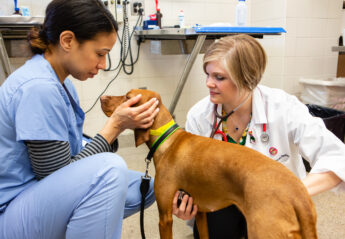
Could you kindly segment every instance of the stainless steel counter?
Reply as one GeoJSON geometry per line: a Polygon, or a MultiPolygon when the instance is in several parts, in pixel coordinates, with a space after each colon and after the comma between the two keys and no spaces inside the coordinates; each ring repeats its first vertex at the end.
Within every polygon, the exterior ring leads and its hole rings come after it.
{"type": "Polygon", "coordinates": [[[17,25],[15,26],[22,25],[32,25],[43,24],[44,18],[45,17],[35,17],[17,16],[1,16],[0,19],[0,26],[5,25],[17,25]]]}
{"type": "Polygon", "coordinates": [[[148,39],[149,40],[177,40],[196,39],[200,35],[206,35],[206,39],[214,39],[230,35],[234,35],[242,33],[250,35],[257,38],[263,38],[264,35],[280,35],[286,31],[282,28],[260,27],[207,27],[199,26],[201,27],[185,28],[167,28],[151,30],[139,30],[135,31],[136,37],[142,40],[148,39]]]}

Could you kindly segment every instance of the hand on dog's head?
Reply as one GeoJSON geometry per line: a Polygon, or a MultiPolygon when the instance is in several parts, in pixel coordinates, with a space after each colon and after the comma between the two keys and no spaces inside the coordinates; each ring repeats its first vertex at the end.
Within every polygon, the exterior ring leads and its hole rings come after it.
{"type": "Polygon", "coordinates": [[[114,96],[104,95],[100,97],[101,105],[101,107],[106,116],[110,117],[111,115],[117,107],[126,101],[140,94],[142,95],[140,101],[135,104],[131,107],[135,107],[143,104],[150,100],[150,99],[155,98],[159,100],[159,102],[161,102],[161,98],[159,94],[155,92],[149,90],[139,89],[131,89],[126,95],[120,96],[114,96]]]}
{"type": "MultiPolygon", "coordinates": [[[[128,100],[140,94],[141,94],[141,97],[139,101],[131,106],[132,107],[136,107],[141,105],[149,101],[150,99],[155,98],[159,101],[159,105],[161,105],[161,98],[159,94],[155,92],[149,90],[139,89],[133,89],[126,93],[126,95],[120,96],[111,96],[105,95],[100,97],[101,105],[101,107],[106,116],[110,117],[117,107],[128,100]]],[[[138,146],[148,141],[149,139],[149,130],[150,128],[146,129],[134,129],[135,135],[136,146],[138,146]]]]}

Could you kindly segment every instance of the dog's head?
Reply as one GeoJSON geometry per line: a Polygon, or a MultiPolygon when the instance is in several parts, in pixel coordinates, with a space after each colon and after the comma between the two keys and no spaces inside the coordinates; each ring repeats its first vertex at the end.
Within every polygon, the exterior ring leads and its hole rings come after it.
{"type": "MultiPolygon", "coordinates": [[[[126,95],[120,96],[101,96],[100,100],[101,102],[101,107],[104,113],[109,117],[110,117],[117,107],[126,101],[134,97],[139,94],[143,95],[142,96],[138,103],[137,103],[131,107],[135,107],[143,104],[150,100],[150,99],[155,98],[159,100],[159,104],[158,107],[162,106],[161,105],[161,98],[159,94],[155,92],[149,90],[139,89],[131,89],[126,95]]],[[[138,146],[148,141],[150,136],[149,132],[150,128],[146,129],[134,129],[136,146],[138,146]]]]}

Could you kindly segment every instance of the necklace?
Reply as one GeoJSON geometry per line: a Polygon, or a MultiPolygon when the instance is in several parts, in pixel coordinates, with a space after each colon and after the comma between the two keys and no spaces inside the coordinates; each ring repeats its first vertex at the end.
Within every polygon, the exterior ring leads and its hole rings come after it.
{"type": "MultiPolygon", "coordinates": [[[[226,122],[226,120],[223,120],[222,123],[222,128],[224,133],[227,133],[228,132],[228,128],[226,122]]],[[[229,117],[229,118],[232,122],[234,126],[234,130],[236,133],[239,129],[239,126],[236,124],[235,123],[233,119],[231,118],[233,117],[229,117]]],[[[222,109],[222,115],[223,117],[227,114],[226,113],[224,109],[222,109]]]]}
{"type": "MultiPolygon", "coordinates": [[[[234,120],[230,117],[229,118],[232,122],[234,126],[233,131],[233,132],[237,132],[239,131],[240,127],[240,126],[236,124],[234,120]]],[[[222,127],[223,131],[225,134],[228,133],[227,121],[226,123],[226,121],[222,121],[222,127]]],[[[252,117],[252,113],[250,113],[249,124],[250,122],[252,117]]],[[[222,113],[223,115],[227,113],[224,110],[222,113]]],[[[243,125],[241,128],[244,128],[243,125]]],[[[247,128],[249,125],[248,123],[247,128]]],[[[229,133],[231,133],[230,131],[229,133]]]]}

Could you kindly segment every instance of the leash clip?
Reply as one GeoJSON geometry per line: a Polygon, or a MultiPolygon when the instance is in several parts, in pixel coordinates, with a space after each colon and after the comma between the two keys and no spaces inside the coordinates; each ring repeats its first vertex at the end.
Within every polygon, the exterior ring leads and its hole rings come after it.
{"type": "Polygon", "coordinates": [[[149,165],[151,162],[152,161],[146,158],[145,160],[146,166],[145,175],[141,177],[143,178],[146,179],[151,179],[151,177],[148,173],[149,167],[149,165]]]}

